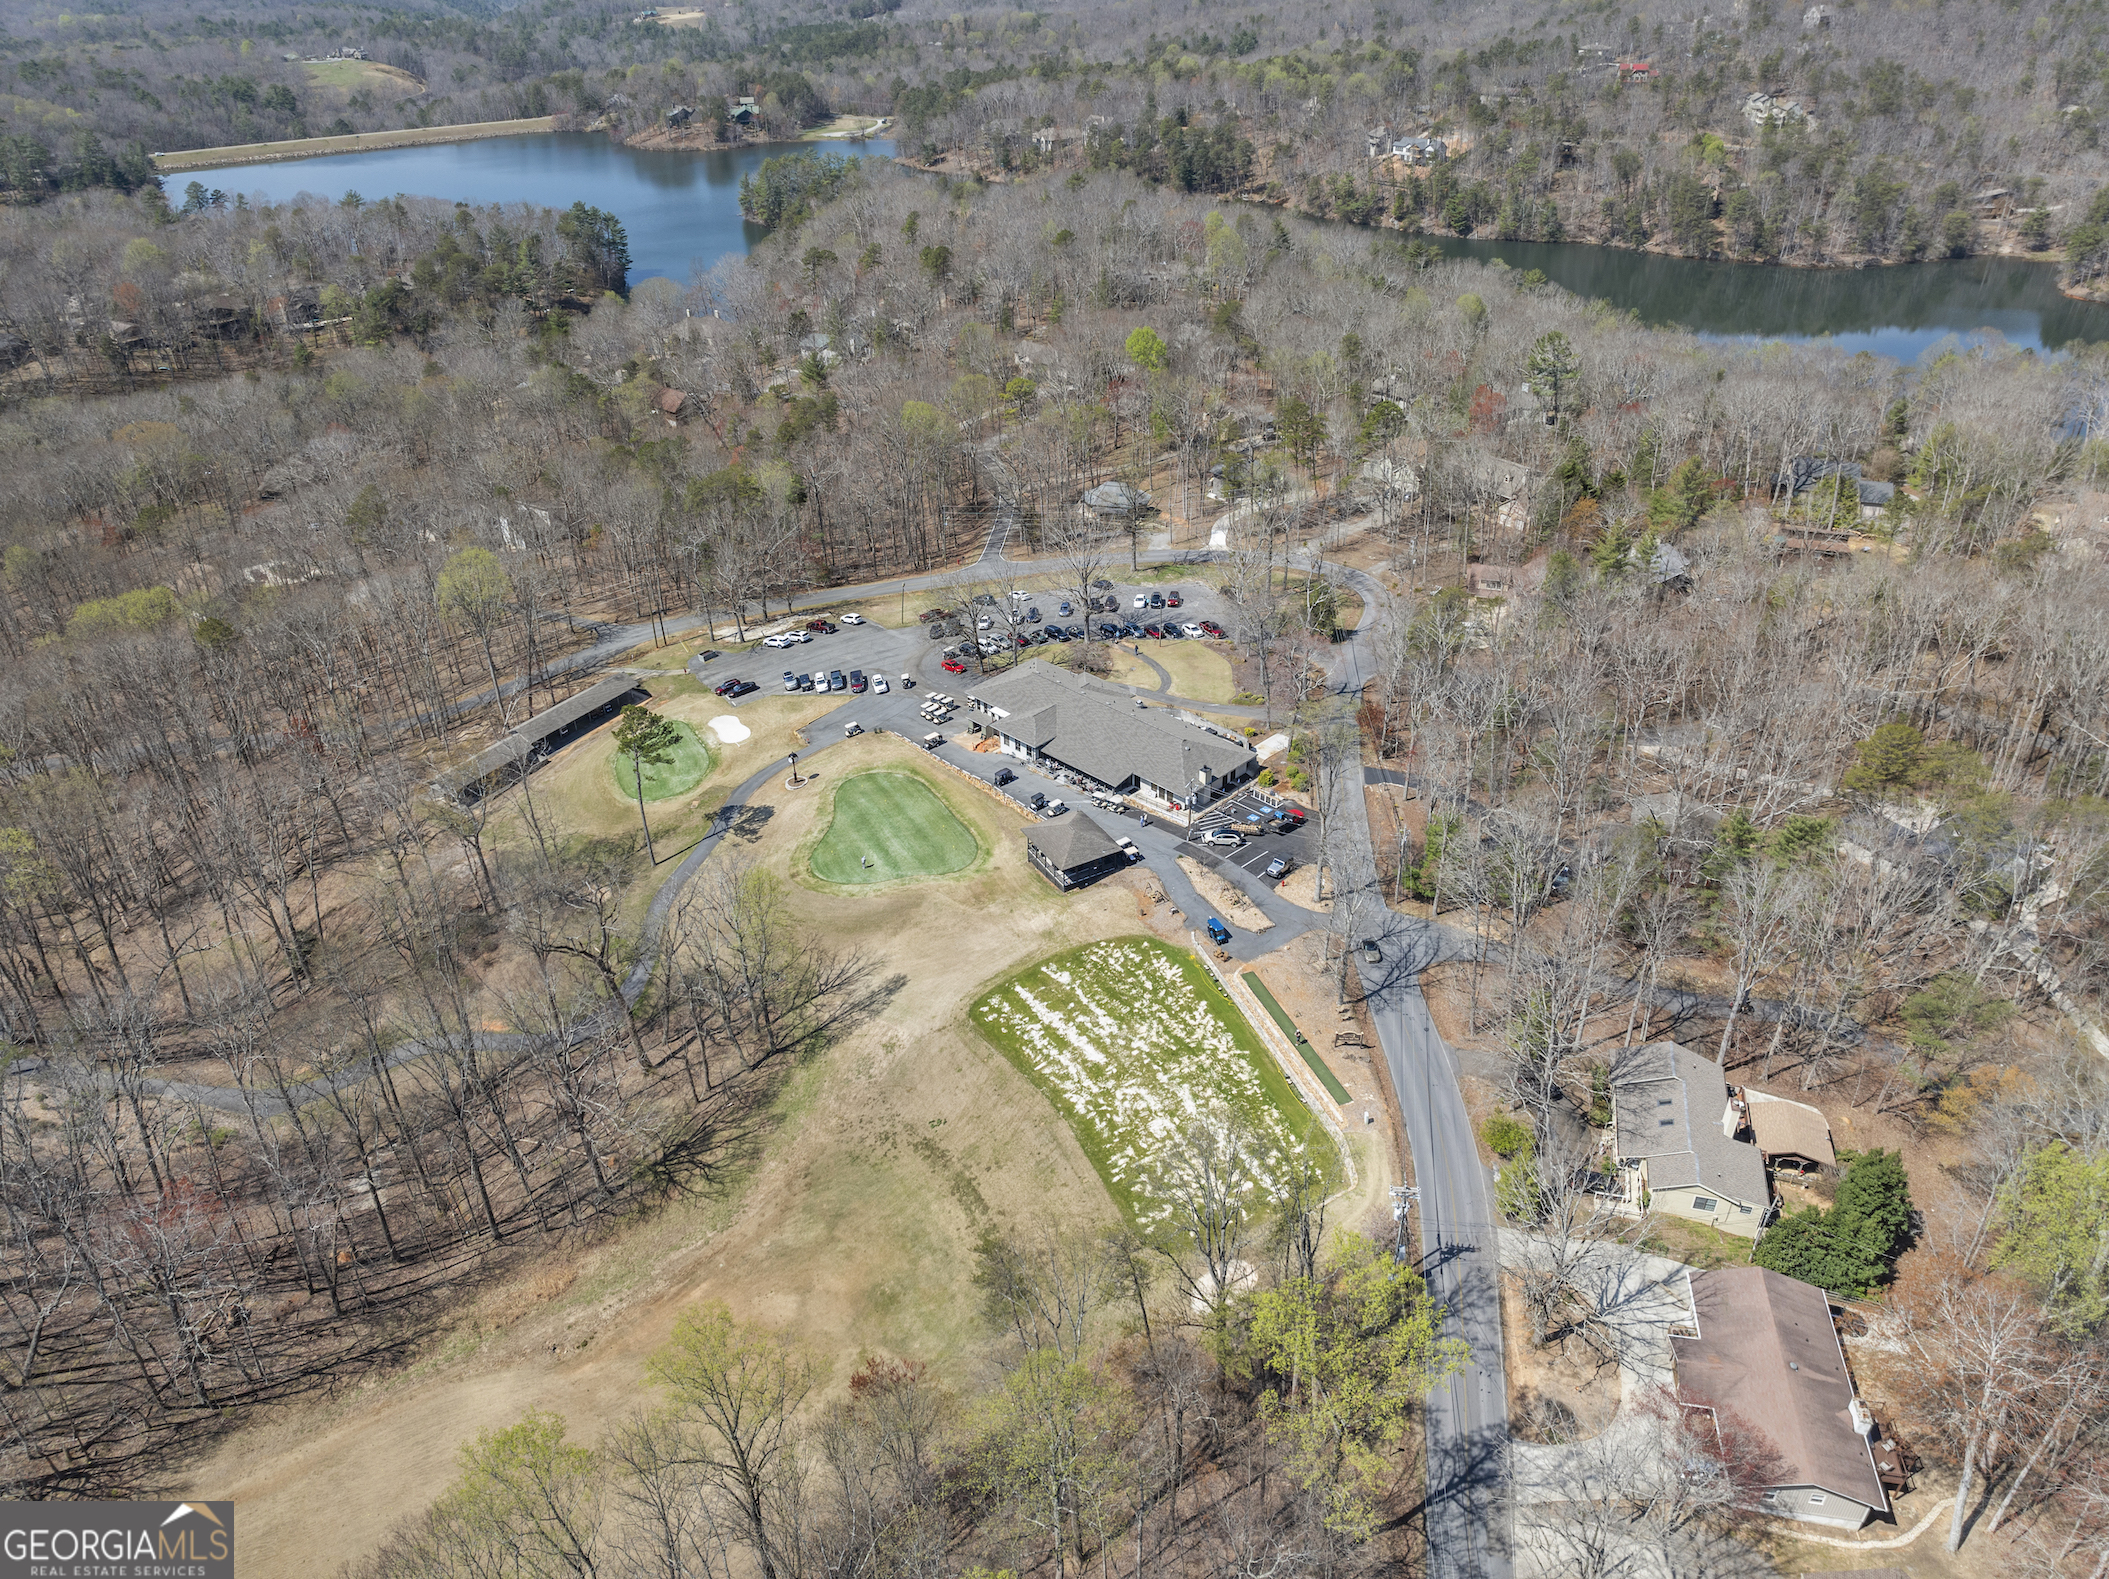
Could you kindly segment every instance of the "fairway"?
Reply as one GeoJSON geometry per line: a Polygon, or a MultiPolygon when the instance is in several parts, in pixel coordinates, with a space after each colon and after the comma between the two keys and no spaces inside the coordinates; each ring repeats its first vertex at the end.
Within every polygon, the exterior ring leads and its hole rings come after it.
{"type": "Polygon", "coordinates": [[[942,875],[966,868],[975,858],[978,846],[974,835],[919,778],[906,773],[876,770],[854,774],[836,788],[829,825],[809,857],[812,873],[826,882],[855,886],[942,875]]]}
{"type": "MultiPolygon", "coordinates": [[[[672,724],[681,737],[670,753],[670,761],[659,765],[643,765],[643,797],[646,802],[662,801],[687,793],[704,780],[714,764],[713,754],[692,724],[677,720],[672,724]]],[[[635,799],[638,793],[636,770],[628,756],[613,746],[610,741],[610,771],[619,790],[626,798],[635,799]]]]}

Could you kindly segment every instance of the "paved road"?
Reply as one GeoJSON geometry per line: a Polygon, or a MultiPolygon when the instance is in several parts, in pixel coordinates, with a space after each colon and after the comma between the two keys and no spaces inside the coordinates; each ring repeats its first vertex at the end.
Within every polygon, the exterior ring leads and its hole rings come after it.
{"type": "MultiPolygon", "coordinates": [[[[1423,969],[1469,950],[1472,941],[1452,928],[1396,914],[1382,903],[1358,751],[1322,768],[1346,778],[1332,834],[1336,884],[1343,895],[1364,894],[1359,910],[1351,899],[1336,902],[1335,914],[1366,917],[1362,935],[1377,940],[1383,959],[1372,965],[1356,951],[1357,972],[1403,1116],[1417,1183],[1423,1270],[1446,1315],[1445,1333],[1463,1338],[1472,1352],[1467,1367],[1430,1395],[1427,1417],[1429,1487],[1426,1526],[1431,1574],[1441,1579],[1507,1579],[1513,1571],[1506,1467],[1509,1441],[1498,1282],[1499,1258],[1489,1176],[1481,1163],[1459,1085],[1457,1062],[1433,1025],[1418,982],[1423,969]]],[[[1351,707],[1371,672],[1370,636],[1392,615],[1390,596],[1370,576],[1347,573],[1367,611],[1355,640],[1340,649],[1331,673],[1336,706],[1351,707]]]]}

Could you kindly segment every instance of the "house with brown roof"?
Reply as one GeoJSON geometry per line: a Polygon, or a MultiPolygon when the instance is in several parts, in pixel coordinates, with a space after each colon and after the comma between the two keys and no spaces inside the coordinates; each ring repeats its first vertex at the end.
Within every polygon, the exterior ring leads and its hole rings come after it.
{"type": "Polygon", "coordinates": [[[1767,1168],[1805,1173],[1836,1164],[1836,1155],[1827,1117],[1813,1106],[1751,1090],[1732,1091],[1732,1101],[1738,1104],[1744,1120],[1737,1137],[1755,1144],[1767,1168]]]}
{"type": "Polygon", "coordinates": [[[1853,1530],[1889,1506],[1873,1454],[1874,1419],[1856,1394],[1824,1291],[1759,1267],[1723,1267],[1691,1274],[1694,1336],[1671,1335],[1679,1399],[1689,1407],[1711,1410],[1724,1423],[1762,1438],[1772,1457],[1762,1494],[1762,1508],[1776,1516],[1853,1530]]]}
{"type": "Polygon", "coordinates": [[[1629,1204],[1705,1223],[1755,1240],[1766,1221],[1771,1189],[1758,1147],[1735,1138],[1740,1122],[1719,1066],[1701,1055],[1667,1041],[1646,1044],[1622,1058],[1611,1074],[1615,1152],[1629,1204]]]}

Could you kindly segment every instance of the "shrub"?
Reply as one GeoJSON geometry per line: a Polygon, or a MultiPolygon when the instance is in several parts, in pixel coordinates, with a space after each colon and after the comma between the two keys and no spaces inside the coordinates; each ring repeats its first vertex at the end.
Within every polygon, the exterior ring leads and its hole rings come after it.
{"type": "Polygon", "coordinates": [[[1514,1116],[1506,1114],[1494,1114],[1484,1120],[1480,1127],[1480,1137],[1495,1154],[1506,1159],[1532,1151],[1534,1147],[1533,1133],[1528,1125],[1514,1116]]]}
{"type": "Polygon", "coordinates": [[[1869,1292],[1888,1277],[1893,1260],[1908,1235],[1912,1209],[1900,1152],[1878,1150],[1849,1156],[1846,1174],[1838,1186],[1835,1205],[1828,1211],[1812,1206],[1782,1218],[1758,1243],[1752,1262],[1834,1293],[1857,1296],[1869,1292]]]}

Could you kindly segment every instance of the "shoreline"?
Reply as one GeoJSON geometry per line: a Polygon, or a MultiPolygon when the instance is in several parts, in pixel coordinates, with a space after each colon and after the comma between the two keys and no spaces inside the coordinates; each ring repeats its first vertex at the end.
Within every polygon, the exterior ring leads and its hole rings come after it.
{"type": "Polygon", "coordinates": [[[506,136],[561,131],[558,115],[525,119],[404,129],[152,154],[157,175],[176,175],[200,170],[297,160],[333,155],[442,144],[506,136]]]}

